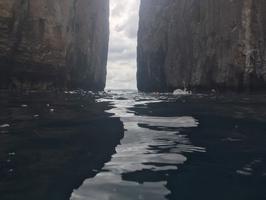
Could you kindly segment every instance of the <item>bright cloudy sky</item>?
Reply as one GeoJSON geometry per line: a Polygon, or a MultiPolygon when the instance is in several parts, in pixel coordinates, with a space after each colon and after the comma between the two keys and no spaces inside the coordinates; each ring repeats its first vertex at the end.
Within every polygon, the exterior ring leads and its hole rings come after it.
{"type": "Polygon", "coordinates": [[[109,48],[107,81],[106,88],[109,89],[136,89],[136,52],[137,40],[138,20],[139,4],[140,0],[110,0],[110,37],[109,48]]]}

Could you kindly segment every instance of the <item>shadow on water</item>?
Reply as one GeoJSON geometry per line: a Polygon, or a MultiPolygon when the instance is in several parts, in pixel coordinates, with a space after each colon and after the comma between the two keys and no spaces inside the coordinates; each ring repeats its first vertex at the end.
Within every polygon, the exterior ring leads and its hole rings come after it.
{"type": "Polygon", "coordinates": [[[61,200],[68,199],[74,188],[78,188],[84,179],[95,176],[99,170],[103,167],[104,163],[110,160],[112,154],[115,153],[115,147],[123,136],[123,125],[119,118],[110,118],[110,114],[105,113],[105,109],[109,109],[107,103],[96,103],[93,96],[88,93],[69,93],[65,94],[45,93],[15,94],[7,93],[2,92],[1,96],[0,109],[1,107],[0,122],[0,200],[34,200],[38,199],[43,200],[61,200]]]}

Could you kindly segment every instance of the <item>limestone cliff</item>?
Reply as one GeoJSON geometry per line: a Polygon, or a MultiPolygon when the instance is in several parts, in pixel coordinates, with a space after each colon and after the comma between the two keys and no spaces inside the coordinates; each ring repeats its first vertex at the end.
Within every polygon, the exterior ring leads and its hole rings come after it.
{"type": "Polygon", "coordinates": [[[142,0],[140,10],[140,18],[138,38],[138,89],[145,91],[171,91],[177,88],[183,88],[207,90],[215,89],[220,90],[258,90],[266,88],[266,0],[142,0]]]}
{"type": "Polygon", "coordinates": [[[0,0],[0,88],[22,88],[39,89],[62,88],[78,88],[100,90],[104,88],[105,84],[109,31],[109,0],[0,0]]]}

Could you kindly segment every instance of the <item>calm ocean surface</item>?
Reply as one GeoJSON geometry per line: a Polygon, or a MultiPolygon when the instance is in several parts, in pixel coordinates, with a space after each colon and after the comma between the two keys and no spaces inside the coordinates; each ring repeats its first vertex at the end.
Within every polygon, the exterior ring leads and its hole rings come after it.
{"type": "Polygon", "coordinates": [[[29,200],[33,199],[46,200],[188,200],[266,200],[266,95],[230,95],[218,96],[214,94],[203,94],[181,95],[151,93],[147,94],[129,90],[112,90],[105,93],[77,92],[66,92],[62,94],[47,93],[43,94],[32,93],[26,94],[1,94],[0,135],[0,200],[29,200]]]}

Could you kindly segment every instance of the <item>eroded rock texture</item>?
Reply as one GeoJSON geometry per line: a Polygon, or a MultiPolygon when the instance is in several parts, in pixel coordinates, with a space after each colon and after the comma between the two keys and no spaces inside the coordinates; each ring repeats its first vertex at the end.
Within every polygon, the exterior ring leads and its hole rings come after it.
{"type": "Polygon", "coordinates": [[[0,0],[0,88],[24,88],[39,89],[62,88],[78,88],[100,90],[104,88],[105,84],[109,29],[109,0],[0,0]]]}
{"type": "Polygon", "coordinates": [[[142,0],[140,11],[140,20],[138,38],[138,89],[145,91],[170,91],[177,88],[183,88],[207,90],[213,89],[222,90],[258,90],[266,88],[266,0],[142,0]]]}

